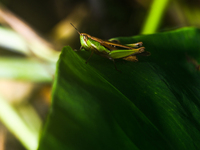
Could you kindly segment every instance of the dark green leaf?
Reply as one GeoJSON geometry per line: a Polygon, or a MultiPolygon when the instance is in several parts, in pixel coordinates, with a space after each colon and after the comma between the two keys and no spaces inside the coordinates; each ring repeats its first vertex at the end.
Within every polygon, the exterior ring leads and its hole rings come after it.
{"type": "Polygon", "coordinates": [[[128,150],[139,149],[143,150],[150,149],[156,150],[173,149],[187,150],[200,149],[200,82],[199,73],[195,68],[193,64],[187,61],[186,55],[193,57],[197,62],[200,58],[200,41],[200,30],[193,28],[185,28],[174,31],[133,37],[121,38],[117,38],[123,43],[130,43],[142,41],[147,51],[152,52],[150,57],[139,56],[139,62],[129,62],[117,61],[116,64],[121,73],[115,70],[112,62],[99,56],[94,56],[90,59],[89,64],[85,64],[85,61],[90,54],[85,52],[75,52],[69,47],[64,47],[57,65],[57,70],[53,90],[53,100],[50,113],[42,134],[39,149],[42,150],[48,149],[93,150],[128,150]]]}

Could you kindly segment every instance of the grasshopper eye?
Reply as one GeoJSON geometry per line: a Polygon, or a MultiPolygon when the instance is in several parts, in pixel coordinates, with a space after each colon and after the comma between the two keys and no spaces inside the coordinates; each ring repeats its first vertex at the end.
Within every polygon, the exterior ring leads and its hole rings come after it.
{"type": "Polygon", "coordinates": [[[88,39],[88,37],[87,36],[83,36],[83,39],[86,43],[88,39]]]}

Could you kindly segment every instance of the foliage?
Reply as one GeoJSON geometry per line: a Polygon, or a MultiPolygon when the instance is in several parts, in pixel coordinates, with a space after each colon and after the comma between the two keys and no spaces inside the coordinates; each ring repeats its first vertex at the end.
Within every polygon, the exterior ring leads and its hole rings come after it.
{"type": "Polygon", "coordinates": [[[100,149],[98,150],[107,149],[145,149],[159,149],[178,149],[185,150],[200,149],[200,133],[199,135],[200,127],[200,82],[199,73],[196,69],[193,64],[186,59],[187,55],[192,57],[198,61],[200,57],[199,45],[200,34],[200,30],[195,28],[184,28],[174,31],[149,35],[144,35],[132,37],[116,38],[123,43],[130,43],[142,41],[147,51],[151,52],[151,56],[147,57],[139,56],[139,62],[135,63],[131,62],[124,62],[119,60],[116,64],[121,73],[115,70],[112,62],[99,56],[93,56],[90,60],[89,64],[85,64],[85,60],[91,55],[85,52],[75,52],[68,46],[63,48],[60,58],[57,64],[57,70],[53,90],[53,99],[51,111],[41,136],[39,150],[52,149],[71,149],[75,150],[84,149],[100,149]]]}

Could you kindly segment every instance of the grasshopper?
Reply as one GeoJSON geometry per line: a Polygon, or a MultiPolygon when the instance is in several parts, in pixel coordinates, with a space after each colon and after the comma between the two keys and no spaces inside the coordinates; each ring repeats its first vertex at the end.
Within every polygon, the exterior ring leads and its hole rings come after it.
{"type": "MultiPolygon", "coordinates": [[[[141,47],[143,43],[141,42],[130,44],[128,44],[122,45],[113,41],[105,41],[101,39],[91,36],[88,34],[84,33],[80,33],[72,23],[70,24],[73,26],[80,36],[81,48],[79,49],[84,50],[92,52],[86,62],[87,65],[87,63],[94,53],[101,56],[109,59],[113,61],[115,68],[117,71],[121,71],[119,70],[118,70],[115,63],[115,59],[117,59],[121,58],[127,61],[134,61],[132,62],[138,61],[136,55],[144,52],[145,47],[141,47]]],[[[148,53],[147,55],[149,55],[148,53]]]]}

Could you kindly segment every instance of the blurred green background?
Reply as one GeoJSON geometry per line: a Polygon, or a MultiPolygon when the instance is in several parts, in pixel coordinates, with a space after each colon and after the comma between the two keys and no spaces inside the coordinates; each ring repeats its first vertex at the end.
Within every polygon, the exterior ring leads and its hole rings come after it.
{"type": "Polygon", "coordinates": [[[200,27],[200,1],[196,0],[119,0],[89,0],[85,1],[77,0],[1,0],[0,3],[0,149],[14,150],[28,149],[37,147],[39,133],[48,112],[51,101],[51,86],[54,79],[55,65],[61,50],[64,45],[69,45],[74,49],[79,49],[80,45],[78,35],[70,23],[74,24],[80,32],[84,32],[102,39],[107,39],[122,36],[131,36],[141,34],[153,34],[151,33],[166,31],[187,26],[191,26],[200,27]]]}

